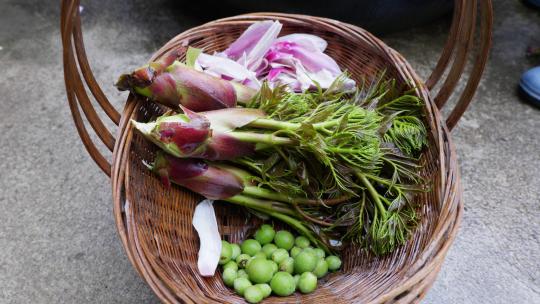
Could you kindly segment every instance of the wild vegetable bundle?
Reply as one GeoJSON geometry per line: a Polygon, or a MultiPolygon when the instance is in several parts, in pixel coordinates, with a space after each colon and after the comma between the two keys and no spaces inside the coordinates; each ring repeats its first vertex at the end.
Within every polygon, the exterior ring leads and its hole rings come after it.
{"type": "Polygon", "coordinates": [[[377,254],[387,254],[405,241],[417,222],[413,196],[427,188],[419,173],[421,167],[419,156],[427,141],[427,132],[422,120],[423,101],[410,92],[406,92],[393,81],[380,76],[357,84],[344,73],[330,56],[324,53],[327,43],[322,38],[307,34],[292,34],[278,37],[282,25],[276,21],[262,21],[253,24],[223,52],[210,55],[192,47],[187,50],[185,64],[176,60],[178,54],[173,53],[120,77],[116,87],[148,98],[172,109],[154,121],[145,123],[133,121],[133,125],[147,138],[161,148],[150,168],[167,186],[172,182],[207,197],[244,206],[257,216],[275,218],[288,224],[316,245],[328,251],[341,249],[346,241],[359,244],[377,254]]]}
{"type": "MultiPolygon", "coordinates": [[[[288,224],[319,246],[328,250],[339,249],[343,243],[350,241],[362,245],[377,254],[385,254],[405,242],[416,221],[413,197],[416,192],[425,190],[424,182],[419,175],[420,164],[418,158],[426,142],[426,130],[422,121],[422,100],[407,92],[400,95],[394,82],[375,79],[349,94],[336,89],[342,85],[339,77],[328,89],[309,90],[299,93],[292,92],[282,85],[271,89],[265,83],[251,99],[244,102],[244,107],[233,107],[196,113],[182,106],[178,114],[169,112],[150,123],[133,122],[134,126],[146,137],[162,149],[150,169],[160,176],[165,184],[176,183],[208,198],[222,200],[247,207],[257,215],[273,217],[288,224]]],[[[198,80],[194,73],[189,83],[175,82],[186,93],[198,80]]],[[[200,99],[193,99],[197,102],[206,102],[200,99]]],[[[224,81],[215,77],[216,82],[224,81]]],[[[176,62],[172,66],[183,64],[176,62]]]]}

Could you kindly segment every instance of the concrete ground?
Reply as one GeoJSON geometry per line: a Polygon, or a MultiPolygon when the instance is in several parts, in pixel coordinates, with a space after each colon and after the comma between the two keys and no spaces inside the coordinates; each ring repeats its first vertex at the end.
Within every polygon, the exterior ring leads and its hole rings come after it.
{"type": "MultiPolygon", "coordinates": [[[[59,1],[0,0],[0,68],[0,248],[0,303],[156,303],[157,299],[127,261],[116,232],[111,211],[111,189],[109,181],[88,156],[76,133],[68,108],[64,91],[59,34],[59,1]]],[[[424,303],[540,303],[540,135],[540,110],[523,103],[516,97],[515,87],[521,73],[540,62],[524,58],[524,50],[529,43],[540,44],[540,14],[523,6],[519,1],[497,0],[495,4],[494,43],[490,62],[474,102],[453,134],[459,152],[464,190],[465,212],[462,227],[436,282],[424,303]]],[[[185,12],[180,1],[101,1],[85,1],[83,26],[89,58],[99,82],[119,109],[126,95],[116,92],[112,85],[118,74],[147,60],[150,54],[175,34],[204,21],[185,12]]],[[[443,21],[434,25],[382,37],[392,46],[402,52],[422,75],[427,75],[442,47],[448,23],[443,21]]],[[[199,15],[204,15],[205,8],[199,8],[199,15]]]]}

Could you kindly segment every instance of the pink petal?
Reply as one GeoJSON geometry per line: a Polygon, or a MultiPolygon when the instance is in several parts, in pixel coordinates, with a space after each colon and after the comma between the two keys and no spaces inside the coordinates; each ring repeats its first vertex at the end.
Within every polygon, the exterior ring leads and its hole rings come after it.
{"type": "MultiPolygon", "coordinates": [[[[239,59],[244,53],[248,54],[254,49],[261,39],[272,27],[276,28],[276,22],[279,26],[278,33],[281,28],[281,24],[278,23],[280,22],[268,20],[254,23],[245,30],[240,37],[227,48],[223,53],[229,57],[235,60],[239,59]]],[[[272,41],[277,37],[276,33],[272,41]]]]}
{"type": "Polygon", "coordinates": [[[288,64],[292,65],[291,59],[293,59],[294,58],[292,54],[290,54],[276,50],[271,49],[266,55],[265,57],[269,63],[270,64],[275,63],[279,63],[288,64]]]}
{"type": "Polygon", "coordinates": [[[292,55],[297,59],[301,61],[302,65],[310,72],[316,72],[325,69],[331,72],[335,75],[341,74],[341,71],[335,60],[326,54],[320,51],[316,50],[309,49],[298,44],[294,43],[284,42],[285,41],[276,43],[272,47],[272,49],[278,52],[292,55]]]}
{"type": "Polygon", "coordinates": [[[295,74],[294,71],[290,70],[289,68],[283,67],[275,67],[277,68],[272,68],[269,72],[267,76],[267,78],[269,81],[273,81],[282,73],[286,73],[292,76],[295,74]]]}
{"type": "Polygon", "coordinates": [[[210,55],[202,53],[198,57],[196,62],[202,69],[206,73],[214,75],[229,80],[233,80],[239,82],[241,82],[247,79],[256,81],[255,72],[250,71],[244,66],[235,61],[228,58],[215,55],[210,55]]]}
{"type": "Polygon", "coordinates": [[[247,67],[251,70],[258,68],[262,61],[265,55],[272,45],[277,37],[282,27],[281,23],[275,21],[269,29],[263,35],[249,52],[247,52],[247,67]]]}
{"type": "Polygon", "coordinates": [[[257,69],[256,68],[255,72],[258,78],[259,77],[264,74],[266,74],[269,66],[269,61],[265,58],[264,57],[261,63],[257,69]]]}
{"type": "Polygon", "coordinates": [[[321,52],[325,50],[327,46],[327,42],[323,39],[315,35],[298,33],[299,34],[291,34],[280,37],[275,41],[276,43],[283,42],[287,42],[294,43],[303,47],[307,48],[311,50],[317,50],[321,52]]]}
{"type": "Polygon", "coordinates": [[[294,73],[293,74],[287,73],[282,73],[284,72],[280,73],[270,81],[269,79],[269,85],[273,88],[277,86],[278,85],[284,85],[288,86],[291,90],[295,92],[299,92],[303,89],[301,89],[301,84],[294,73]]]}

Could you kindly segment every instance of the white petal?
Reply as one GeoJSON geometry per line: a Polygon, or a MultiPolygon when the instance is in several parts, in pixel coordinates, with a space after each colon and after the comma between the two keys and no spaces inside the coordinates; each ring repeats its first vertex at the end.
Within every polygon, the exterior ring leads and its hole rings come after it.
{"type": "Polygon", "coordinates": [[[221,238],[218,229],[217,222],[213,206],[213,201],[207,199],[200,202],[195,209],[193,216],[192,224],[197,232],[200,240],[200,247],[198,255],[198,267],[199,273],[203,276],[213,276],[218,265],[221,253],[221,238]]]}

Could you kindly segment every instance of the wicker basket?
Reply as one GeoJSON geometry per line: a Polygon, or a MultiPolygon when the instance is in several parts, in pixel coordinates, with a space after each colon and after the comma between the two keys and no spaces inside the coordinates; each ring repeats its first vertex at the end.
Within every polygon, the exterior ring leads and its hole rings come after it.
{"type": "MultiPolygon", "coordinates": [[[[333,20],[302,15],[263,13],[244,15],[214,21],[189,30],[172,39],[153,56],[153,60],[182,45],[200,47],[209,52],[225,49],[252,22],[267,19],[276,19],[283,23],[282,33],[303,32],[316,34],[329,42],[328,52],[357,79],[363,75],[374,75],[383,68],[387,70],[387,77],[395,78],[398,82],[416,87],[416,93],[427,101],[425,111],[430,131],[429,148],[423,155],[426,165],[423,175],[432,181],[434,190],[421,196],[421,221],[410,241],[390,255],[383,257],[372,256],[363,251],[350,248],[343,253],[344,267],[342,272],[330,275],[321,282],[316,292],[306,295],[295,294],[286,298],[269,297],[264,303],[287,303],[300,302],[323,303],[407,303],[418,302],[432,285],[456,233],[462,214],[461,188],[455,150],[449,134],[471,101],[485,65],[491,40],[492,10],[490,0],[457,0],[450,34],[440,59],[432,74],[424,84],[401,55],[361,28],[333,20]],[[446,121],[441,118],[439,109],[445,104],[463,73],[469,51],[473,49],[478,18],[480,24],[474,64],[464,89],[446,121]],[[438,93],[431,92],[438,83],[438,93]]],[[[200,197],[179,187],[164,189],[158,180],[143,167],[141,160],[151,160],[156,149],[128,126],[129,119],[147,120],[163,111],[161,107],[130,95],[121,115],[113,108],[95,81],[85,55],[77,0],[64,0],[62,4],[62,18],[61,29],[64,48],[64,70],[68,100],[79,135],[91,156],[105,173],[111,177],[115,218],[122,243],[131,262],[161,300],[168,303],[238,303],[244,301],[223,285],[219,277],[205,278],[199,276],[196,264],[198,248],[198,239],[191,224],[193,210],[200,197]],[[88,133],[79,109],[83,110],[89,124],[112,153],[112,163],[97,149],[88,133]],[[85,83],[93,97],[111,120],[118,125],[117,138],[113,137],[97,113],[85,88],[85,83]]],[[[245,212],[240,208],[215,204],[221,233],[230,240],[239,242],[256,222],[246,222],[245,212]]]]}

